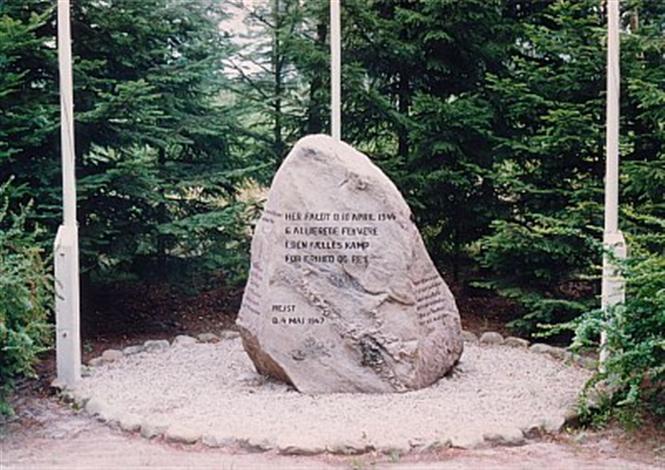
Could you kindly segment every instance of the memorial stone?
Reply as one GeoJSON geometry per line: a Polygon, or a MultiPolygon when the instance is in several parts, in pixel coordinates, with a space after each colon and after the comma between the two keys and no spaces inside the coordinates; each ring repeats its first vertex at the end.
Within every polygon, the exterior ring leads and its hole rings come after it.
{"type": "Polygon", "coordinates": [[[262,216],[256,226],[251,249],[251,268],[237,323],[244,347],[259,372],[293,384],[299,391],[307,393],[357,392],[400,392],[429,386],[447,373],[459,360],[463,347],[459,315],[453,296],[428,255],[409,208],[395,185],[364,155],[346,144],[322,134],[301,139],[284,161],[273,180],[262,216]]]}

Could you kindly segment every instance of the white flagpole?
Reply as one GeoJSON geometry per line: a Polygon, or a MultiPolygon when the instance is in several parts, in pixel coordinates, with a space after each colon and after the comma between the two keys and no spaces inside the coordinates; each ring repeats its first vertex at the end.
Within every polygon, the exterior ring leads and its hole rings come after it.
{"type": "MultiPolygon", "coordinates": [[[[620,11],[620,0],[607,0],[608,33],[607,50],[607,86],[606,119],[606,160],[604,230],[603,242],[606,249],[619,259],[626,258],[626,246],[624,238],[618,227],[619,155],[619,119],[620,87],[620,40],[619,33],[620,11]]],[[[623,303],[625,299],[624,283],[611,256],[605,255],[603,259],[603,270],[601,302],[604,311],[616,304],[623,303]]],[[[600,359],[601,365],[608,358],[607,335],[604,330],[601,334],[601,344],[600,359]]]]}
{"type": "Polygon", "coordinates": [[[340,0],[330,0],[330,8],[331,34],[330,38],[331,54],[331,134],[334,139],[341,140],[341,33],[340,10],[340,0]]]}
{"type": "Polygon", "coordinates": [[[72,386],[80,379],[81,362],[79,320],[80,307],[79,292],[79,271],[78,230],[76,218],[76,198],[73,104],[72,62],[71,51],[70,10],[70,0],[58,0],[57,9],[58,48],[61,118],[61,143],[63,206],[63,224],[59,227],[55,242],[56,338],[57,379],[65,385],[72,386]]]}

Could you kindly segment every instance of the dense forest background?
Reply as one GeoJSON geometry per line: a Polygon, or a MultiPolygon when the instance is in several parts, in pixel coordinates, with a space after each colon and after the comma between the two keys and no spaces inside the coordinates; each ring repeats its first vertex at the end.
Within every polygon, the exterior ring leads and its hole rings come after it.
{"type": "MultiPolygon", "coordinates": [[[[606,19],[602,0],[346,0],[342,1],[343,139],[369,155],[395,181],[412,207],[433,259],[461,295],[470,290],[508,299],[515,310],[510,328],[523,336],[541,333],[550,325],[573,321],[577,343],[597,339],[598,314],[603,208],[606,19]]],[[[188,290],[206,289],[212,280],[242,287],[247,271],[251,228],[262,203],[260,195],[293,143],[304,135],[329,131],[329,28],[327,0],[77,0],[72,3],[76,146],[83,285],[91,288],[133,281],[167,282],[188,290]]],[[[49,274],[48,256],[60,219],[61,190],[55,5],[51,0],[6,0],[0,3],[0,219],[3,261],[0,338],[15,351],[0,360],[0,368],[24,371],[47,331],[37,319],[49,314],[49,283],[25,282],[27,272],[49,274]]],[[[612,337],[618,350],[640,350],[621,364],[627,390],[644,390],[643,376],[630,375],[637,368],[649,376],[650,395],[663,400],[665,299],[665,2],[658,0],[622,1],[621,67],[621,222],[632,256],[625,270],[636,306],[629,301],[612,337]]]]}

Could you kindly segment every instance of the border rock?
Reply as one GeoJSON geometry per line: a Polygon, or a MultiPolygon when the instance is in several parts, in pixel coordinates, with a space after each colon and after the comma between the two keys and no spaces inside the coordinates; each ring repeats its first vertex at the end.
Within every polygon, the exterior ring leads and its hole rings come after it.
{"type": "Polygon", "coordinates": [[[507,428],[505,429],[484,434],[483,437],[484,441],[493,445],[516,446],[522,445],[526,442],[523,432],[518,428],[507,428]]]}
{"type": "Polygon", "coordinates": [[[56,389],[60,391],[64,391],[66,387],[66,386],[65,382],[57,378],[51,381],[50,386],[50,387],[56,389]]]}
{"type": "Polygon", "coordinates": [[[476,344],[480,341],[479,340],[478,336],[474,333],[470,331],[466,330],[462,330],[462,337],[464,341],[469,343],[476,344]]]}
{"type": "Polygon", "coordinates": [[[177,424],[168,427],[164,434],[164,437],[166,441],[170,442],[188,444],[193,444],[197,442],[201,438],[201,434],[190,428],[177,424]]]}
{"type": "Polygon", "coordinates": [[[369,452],[375,450],[374,446],[367,443],[357,443],[350,440],[346,441],[336,442],[330,445],[326,446],[326,450],[332,454],[343,455],[358,455],[369,452]]]}
{"type": "Polygon", "coordinates": [[[120,427],[123,431],[130,432],[138,432],[141,428],[141,417],[132,413],[127,413],[118,415],[118,422],[120,427]]]}
{"type": "Polygon", "coordinates": [[[529,341],[525,339],[517,337],[511,336],[508,337],[504,339],[504,345],[511,347],[521,348],[525,349],[529,347],[529,341]]]}
{"type": "Polygon", "coordinates": [[[477,449],[481,448],[486,447],[486,443],[482,435],[478,433],[470,432],[464,432],[454,436],[450,440],[451,446],[455,448],[468,449],[477,449]]]}
{"type": "Polygon", "coordinates": [[[177,335],[173,341],[173,345],[189,346],[197,343],[198,342],[196,338],[186,335],[177,335]]]}
{"type": "Polygon", "coordinates": [[[481,335],[480,340],[480,344],[491,345],[500,345],[504,343],[503,337],[500,333],[489,331],[491,332],[486,332],[481,335]]]}
{"type": "Polygon", "coordinates": [[[562,415],[562,416],[546,418],[543,422],[543,430],[547,433],[552,434],[556,434],[560,433],[563,429],[566,423],[566,418],[562,415]]]}
{"type": "Polygon", "coordinates": [[[267,439],[246,438],[244,439],[237,439],[236,442],[240,447],[249,452],[256,453],[266,452],[271,450],[275,447],[274,444],[267,439]]]}
{"type": "Polygon", "coordinates": [[[143,351],[145,348],[141,345],[132,345],[134,346],[129,346],[122,349],[123,354],[127,356],[137,354],[143,351]]]}
{"type": "Polygon", "coordinates": [[[224,330],[220,333],[219,337],[223,340],[232,340],[239,339],[240,337],[240,333],[234,330],[224,330]]]}
{"type": "Polygon", "coordinates": [[[93,416],[101,415],[105,410],[109,406],[105,402],[97,398],[93,397],[86,402],[85,407],[85,411],[89,414],[93,416]]]}
{"type": "Polygon", "coordinates": [[[169,341],[165,340],[149,340],[144,343],[143,347],[144,351],[149,352],[159,352],[167,350],[170,346],[169,341]]]}
{"type": "Polygon", "coordinates": [[[548,353],[549,351],[552,347],[549,345],[542,343],[534,343],[527,349],[532,352],[541,354],[548,353]]]}
{"type": "Polygon", "coordinates": [[[222,447],[228,447],[233,446],[237,444],[237,440],[235,438],[222,435],[207,434],[201,437],[201,443],[207,447],[215,448],[222,447]]]}
{"type": "Polygon", "coordinates": [[[101,357],[104,362],[113,362],[118,360],[122,358],[124,355],[122,351],[115,349],[108,349],[104,351],[103,352],[101,357]]]}
{"type": "Polygon", "coordinates": [[[144,420],[141,424],[140,432],[141,436],[147,439],[151,439],[159,436],[163,434],[167,430],[169,426],[166,422],[159,420],[144,420]]]}
{"type": "Polygon", "coordinates": [[[88,361],[88,365],[91,367],[97,367],[104,364],[106,361],[100,356],[101,357],[96,357],[91,359],[88,361]]]}
{"type": "Polygon", "coordinates": [[[563,348],[557,347],[550,347],[550,348],[546,353],[555,358],[563,361],[568,360],[572,358],[572,353],[563,348]]]}
{"type": "Polygon", "coordinates": [[[220,341],[220,337],[213,333],[202,333],[198,335],[197,336],[198,341],[199,341],[203,343],[216,343],[220,341]]]}

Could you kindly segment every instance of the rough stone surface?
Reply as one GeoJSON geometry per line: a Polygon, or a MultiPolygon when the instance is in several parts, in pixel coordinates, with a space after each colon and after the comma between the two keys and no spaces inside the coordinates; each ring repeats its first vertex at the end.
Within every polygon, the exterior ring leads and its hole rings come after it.
{"type": "Polygon", "coordinates": [[[125,431],[130,432],[136,432],[140,430],[141,426],[141,419],[138,415],[131,413],[123,413],[118,416],[118,420],[120,428],[125,431]]]}
{"type": "Polygon", "coordinates": [[[66,383],[63,381],[57,378],[50,382],[50,387],[53,388],[60,390],[64,390],[66,387],[66,383]]]}
{"type": "Polygon", "coordinates": [[[103,412],[107,405],[104,401],[93,397],[86,402],[85,408],[86,412],[93,416],[98,415],[103,412]]]}
{"type": "Polygon", "coordinates": [[[514,347],[527,348],[529,345],[529,341],[525,339],[511,336],[506,338],[505,337],[504,344],[507,346],[514,347]]]}
{"type": "Polygon", "coordinates": [[[101,356],[104,361],[108,362],[112,362],[117,360],[123,357],[123,352],[119,350],[113,349],[108,349],[104,351],[103,350],[102,356],[101,356]]]}
{"type": "Polygon", "coordinates": [[[122,351],[124,355],[131,355],[136,354],[142,352],[144,347],[141,345],[134,345],[132,346],[124,347],[122,351]]]}
{"type": "Polygon", "coordinates": [[[110,423],[116,423],[121,413],[116,407],[110,405],[105,407],[104,407],[98,415],[98,418],[103,421],[110,423]]]}
{"type": "Polygon", "coordinates": [[[169,348],[170,344],[167,340],[149,340],[144,343],[143,347],[144,351],[149,352],[157,352],[162,351],[169,348]]]}
{"type": "Polygon", "coordinates": [[[374,447],[370,445],[365,443],[348,440],[341,440],[330,445],[326,447],[327,451],[332,454],[345,455],[357,455],[372,451],[374,447]]]}
{"type": "Polygon", "coordinates": [[[508,427],[498,431],[484,434],[484,438],[485,442],[495,445],[500,445],[513,446],[525,444],[525,438],[522,431],[518,428],[514,427],[508,427]]]}
{"type": "Polygon", "coordinates": [[[197,339],[193,337],[186,335],[179,335],[174,338],[173,344],[178,345],[186,345],[184,346],[195,344],[197,343],[197,339]]]}
{"type": "Polygon", "coordinates": [[[567,360],[572,358],[572,353],[563,348],[557,347],[551,347],[546,353],[557,359],[562,360],[567,360]]]}
{"type": "Polygon", "coordinates": [[[502,335],[497,332],[486,332],[481,335],[480,340],[480,344],[487,344],[498,345],[503,344],[504,340],[502,335]]]}
{"type": "Polygon", "coordinates": [[[207,343],[214,343],[219,341],[220,340],[219,336],[216,335],[212,333],[202,333],[198,335],[197,334],[197,338],[200,342],[207,343]]]}
{"type": "Polygon", "coordinates": [[[238,331],[230,330],[225,330],[220,333],[220,338],[224,340],[232,340],[240,338],[240,334],[238,331]]]}
{"type": "Polygon", "coordinates": [[[89,391],[79,389],[81,388],[77,388],[73,390],[66,390],[63,394],[67,400],[71,399],[79,408],[84,408],[87,403],[91,397],[91,392],[89,391]]]}
{"type": "Polygon", "coordinates": [[[324,447],[316,446],[309,446],[289,445],[284,446],[276,448],[278,453],[284,455],[303,455],[301,456],[321,454],[327,450],[324,447]]]}
{"type": "Polygon", "coordinates": [[[214,448],[219,447],[228,447],[232,446],[236,444],[236,439],[232,437],[211,433],[203,435],[201,440],[202,444],[208,447],[214,448]]]}
{"type": "Polygon", "coordinates": [[[529,348],[530,352],[541,353],[548,353],[552,347],[546,344],[540,343],[533,343],[529,348]]]}
{"type": "Polygon", "coordinates": [[[470,343],[477,344],[479,340],[477,335],[471,331],[463,330],[462,335],[464,342],[468,342],[470,343]]]}
{"type": "Polygon", "coordinates": [[[481,448],[485,446],[485,440],[482,433],[462,431],[453,435],[451,439],[451,446],[456,448],[467,449],[474,449],[481,448]]]}
{"type": "Polygon", "coordinates": [[[251,438],[247,439],[240,439],[236,440],[236,444],[238,445],[243,449],[250,452],[266,452],[272,450],[274,447],[274,439],[262,438],[251,438]]]}
{"type": "Polygon", "coordinates": [[[548,418],[543,421],[543,429],[546,433],[555,434],[561,432],[566,422],[565,416],[561,416],[548,418]]]}
{"type": "Polygon", "coordinates": [[[580,416],[580,412],[578,404],[573,404],[568,407],[565,411],[563,416],[565,421],[565,424],[573,427],[579,425],[580,416]]]}
{"type": "Polygon", "coordinates": [[[164,436],[167,441],[172,442],[188,444],[193,444],[198,441],[201,437],[200,433],[188,427],[181,425],[176,424],[172,425],[165,431],[164,436]]]}
{"type": "Polygon", "coordinates": [[[346,144],[320,135],[303,138],[289,154],[274,178],[263,214],[257,225],[252,243],[251,271],[237,322],[245,348],[259,372],[293,384],[299,391],[308,393],[408,391],[431,385],[448,372],[458,360],[463,350],[460,321],[454,298],[427,253],[408,206],[393,183],[365,156],[346,144]]]}
{"type": "Polygon", "coordinates": [[[88,365],[91,367],[97,367],[105,363],[106,361],[101,357],[96,357],[94,358],[93,358],[88,361],[88,365]]]}
{"type": "Polygon", "coordinates": [[[144,420],[141,424],[141,429],[140,433],[143,438],[151,439],[157,437],[163,434],[169,427],[168,423],[162,420],[144,420]]]}

